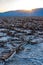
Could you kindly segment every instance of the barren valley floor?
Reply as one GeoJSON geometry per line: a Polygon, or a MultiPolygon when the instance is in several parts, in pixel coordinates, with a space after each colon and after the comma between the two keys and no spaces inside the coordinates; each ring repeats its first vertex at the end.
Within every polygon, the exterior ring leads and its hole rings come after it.
{"type": "Polygon", "coordinates": [[[43,17],[0,17],[0,65],[43,65],[43,17]]]}

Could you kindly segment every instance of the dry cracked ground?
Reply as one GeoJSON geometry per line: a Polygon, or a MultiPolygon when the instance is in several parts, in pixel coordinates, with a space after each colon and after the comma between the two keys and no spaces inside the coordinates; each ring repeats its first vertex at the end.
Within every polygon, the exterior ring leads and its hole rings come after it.
{"type": "Polygon", "coordinates": [[[0,17],[0,65],[43,65],[43,17],[0,17]]]}

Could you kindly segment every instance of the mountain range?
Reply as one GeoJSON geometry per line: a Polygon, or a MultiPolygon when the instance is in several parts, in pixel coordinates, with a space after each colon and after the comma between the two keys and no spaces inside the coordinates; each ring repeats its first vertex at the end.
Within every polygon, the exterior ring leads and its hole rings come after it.
{"type": "Polygon", "coordinates": [[[10,11],[2,13],[0,13],[0,16],[43,16],[43,8],[39,8],[35,9],[31,10],[33,11],[22,10],[10,11]]]}

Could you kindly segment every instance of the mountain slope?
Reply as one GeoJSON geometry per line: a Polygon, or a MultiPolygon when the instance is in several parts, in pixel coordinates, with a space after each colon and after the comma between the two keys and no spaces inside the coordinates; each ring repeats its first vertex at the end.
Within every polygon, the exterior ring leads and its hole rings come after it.
{"type": "Polygon", "coordinates": [[[0,16],[43,16],[43,8],[36,8],[38,9],[33,9],[31,12],[27,11],[29,12],[21,10],[14,11],[10,11],[2,13],[0,13],[0,16]]]}

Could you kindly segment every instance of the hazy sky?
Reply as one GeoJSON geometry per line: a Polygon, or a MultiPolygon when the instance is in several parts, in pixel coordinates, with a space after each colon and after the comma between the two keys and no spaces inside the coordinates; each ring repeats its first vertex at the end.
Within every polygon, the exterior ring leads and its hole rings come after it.
{"type": "Polygon", "coordinates": [[[36,8],[43,8],[43,0],[0,0],[0,12],[2,12],[12,10],[21,10],[19,9],[30,10],[36,8]]]}

